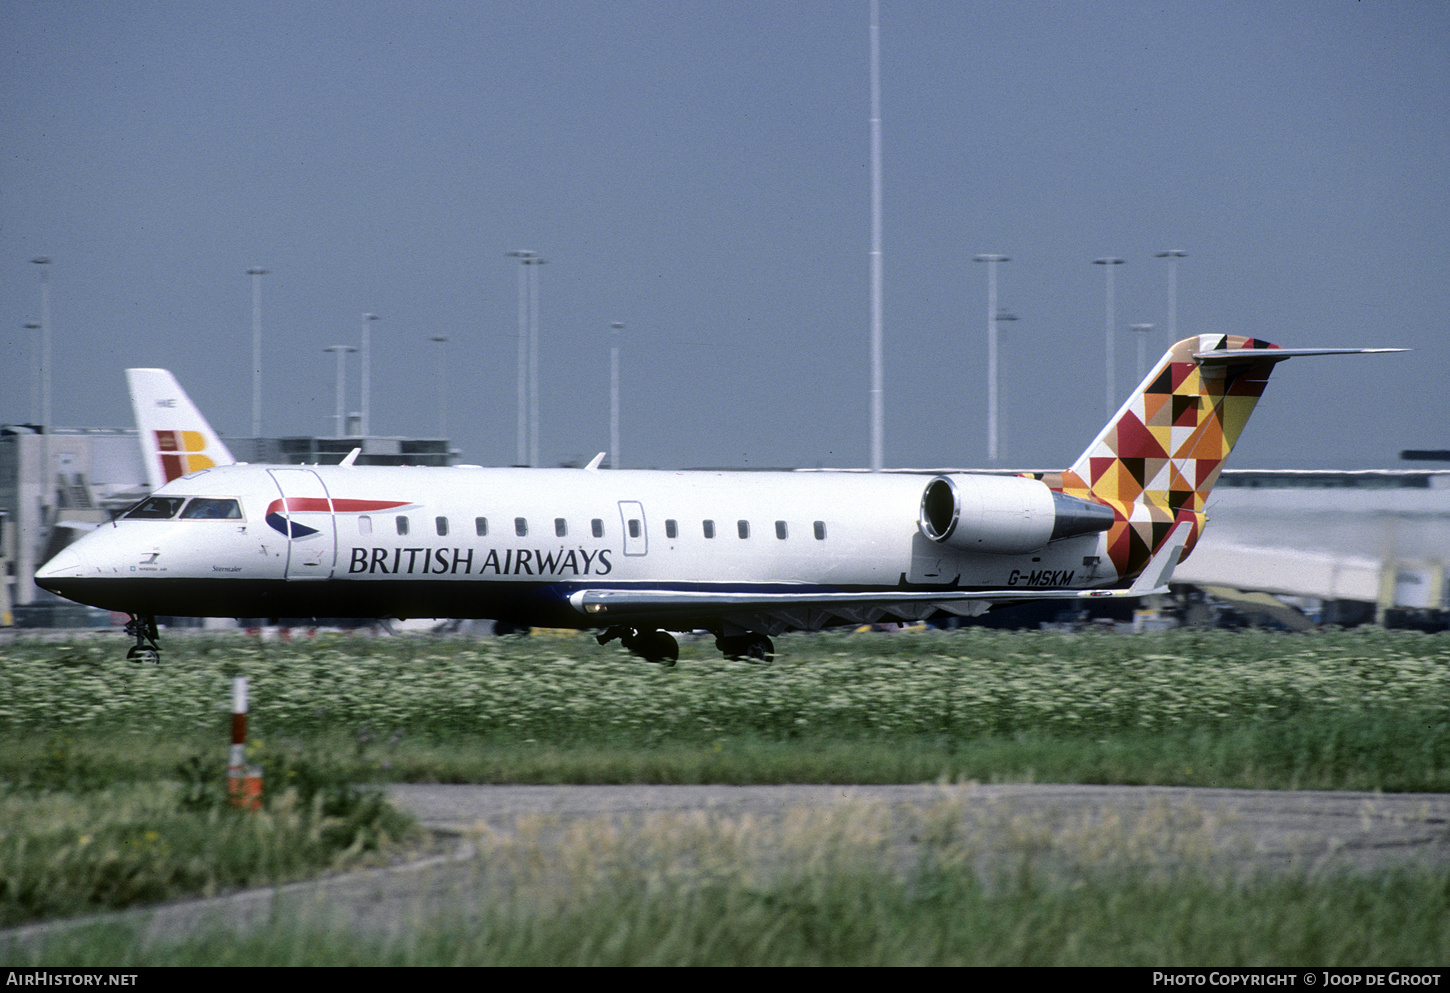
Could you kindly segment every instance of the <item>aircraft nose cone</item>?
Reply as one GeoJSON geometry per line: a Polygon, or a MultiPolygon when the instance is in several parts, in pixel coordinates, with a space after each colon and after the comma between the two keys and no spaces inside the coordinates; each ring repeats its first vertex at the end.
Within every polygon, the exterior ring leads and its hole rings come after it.
{"type": "Polygon", "coordinates": [[[63,549],[36,572],[34,578],[36,585],[51,592],[57,592],[56,585],[67,579],[79,578],[87,573],[88,567],[87,559],[73,545],[63,549]]]}

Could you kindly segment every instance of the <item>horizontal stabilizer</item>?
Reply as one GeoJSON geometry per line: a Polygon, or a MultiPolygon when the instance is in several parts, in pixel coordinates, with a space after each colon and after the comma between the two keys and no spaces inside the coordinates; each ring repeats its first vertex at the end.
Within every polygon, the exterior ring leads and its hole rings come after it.
{"type": "Polygon", "coordinates": [[[1276,362],[1295,357],[1348,354],[1370,354],[1403,352],[1408,349],[1396,348],[1300,348],[1296,349],[1280,348],[1265,349],[1255,348],[1242,348],[1240,349],[1223,349],[1193,353],[1192,357],[1201,363],[1217,364],[1233,362],[1243,362],[1265,359],[1276,362]]]}

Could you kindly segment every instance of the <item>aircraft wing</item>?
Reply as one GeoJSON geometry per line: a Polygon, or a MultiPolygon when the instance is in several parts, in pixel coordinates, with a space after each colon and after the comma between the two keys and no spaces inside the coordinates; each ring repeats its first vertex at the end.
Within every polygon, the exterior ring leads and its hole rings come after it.
{"type": "Polygon", "coordinates": [[[1018,588],[990,590],[882,590],[850,592],[828,590],[735,592],[693,589],[638,588],[578,589],[567,598],[574,609],[607,625],[648,618],[657,623],[668,617],[692,618],[710,615],[748,619],[755,625],[783,630],[790,627],[817,628],[832,623],[870,623],[884,619],[918,620],[940,611],[969,615],[981,612],[993,603],[1133,597],[1165,593],[1190,532],[1190,524],[1183,522],[1175,526],[1135,582],[1127,588],[1087,589],[1018,588]]]}

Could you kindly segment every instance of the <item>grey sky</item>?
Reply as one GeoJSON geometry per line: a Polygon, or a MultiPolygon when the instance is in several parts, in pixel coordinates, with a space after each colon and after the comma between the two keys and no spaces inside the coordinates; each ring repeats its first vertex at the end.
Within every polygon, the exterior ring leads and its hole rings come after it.
{"type": "MultiPolygon", "coordinates": [[[[865,465],[868,461],[869,171],[867,2],[583,2],[1,2],[0,164],[0,422],[30,418],[30,341],[21,325],[40,318],[36,255],[50,255],[56,356],[55,420],[62,425],[130,425],[122,368],[171,367],[224,436],[250,433],[251,266],[262,265],[267,434],[331,431],[334,343],[357,344],[361,313],[375,312],[372,418],[375,433],[433,434],[436,422],[435,334],[448,334],[450,431],[468,462],[510,464],[515,452],[517,248],[541,252],[542,458],[548,464],[608,447],[608,324],[625,321],[623,447],[627,466],[865,465]]],[[[1393,465],[1401,447],[1448,447],[1450,346],[1450,8],[1439,2],[881,2],[885,191],[886,464],[986,464],[985,269],[972,255],[1001,251],[999,302],[1022,318],[1004,329],[1005,466],[1057,467],[1071,462],[1103,422],[1103,268],[1090,260],[1116,254],[1117,324],[1156,323],[1152,357],[1166,348],[1166,248],[1187,250],[1179,271],[1179,333],[1248,332],[1285,346],[1410,346],[1413,355],[1295,360],[1279,369],[1230,467],[1393,465]]],[[[1118,333],[1119,395],[1133,384],[1134,342],[1118,333]]]]}

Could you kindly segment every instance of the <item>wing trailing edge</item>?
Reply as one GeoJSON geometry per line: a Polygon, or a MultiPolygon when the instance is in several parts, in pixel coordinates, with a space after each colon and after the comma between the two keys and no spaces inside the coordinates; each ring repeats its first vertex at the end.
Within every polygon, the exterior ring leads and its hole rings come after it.
{"type": "Polygon", "coordinates": [[[732,613],[765,613],[809,610],[854,612],[878,608],[889,613],[903,607],[950,609],[952,605],[968,602],[999,603],[1134,597],[1165,593],[1190,532],[1190,523],[1182,522],[1172,530],[1136,581],[1128,588],[1089,589],[889,590],[854,592],[815,590],[798,592],[731,591],[705,589],[619,588],[580,589],[567,598],[577,612],[606,624],[648,616],[732,613]]]}

